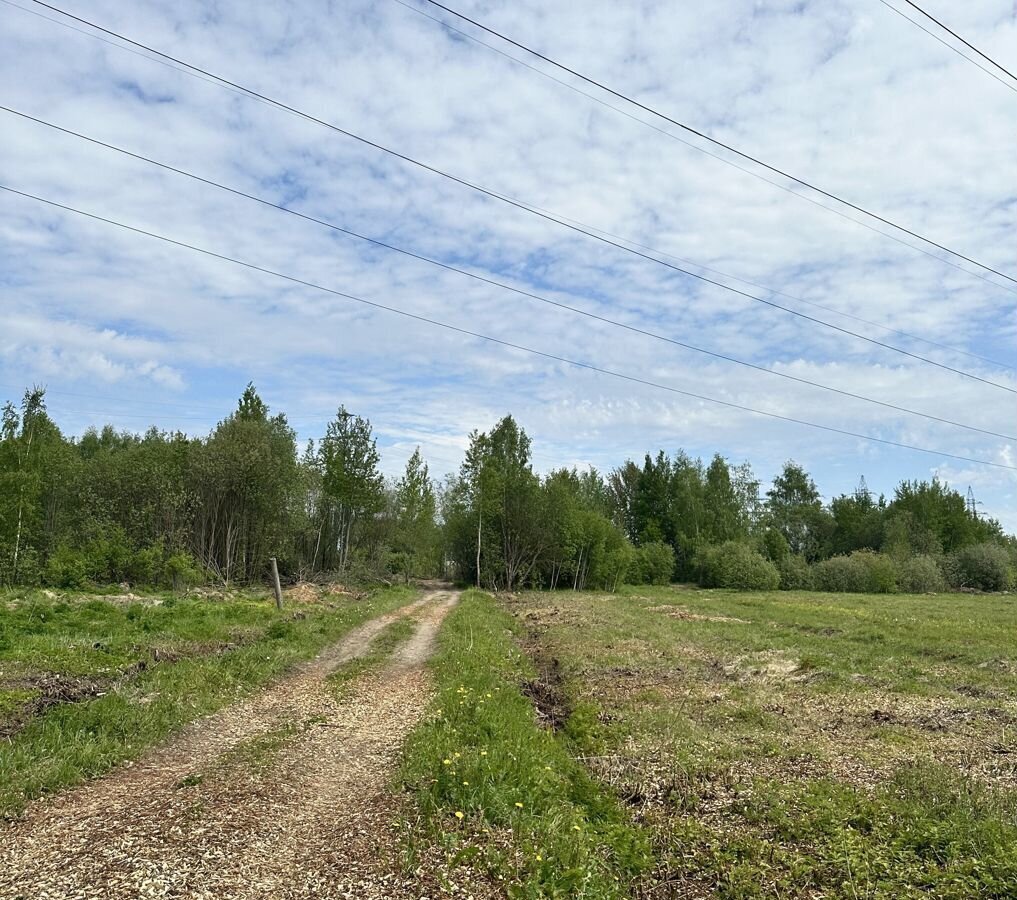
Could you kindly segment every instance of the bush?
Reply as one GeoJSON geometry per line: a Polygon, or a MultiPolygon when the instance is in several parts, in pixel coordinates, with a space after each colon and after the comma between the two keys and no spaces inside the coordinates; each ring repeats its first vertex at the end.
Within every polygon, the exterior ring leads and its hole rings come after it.
{"type": "Polygon", "coordinates": [[[893,560],[885,555],[866,550],[859,550],[848,556],[836,556],[816,564],[812,571],[815,587],[820,590],[835,592],[868,593],[894,593],[897,589],[897,570],[893,560]]]}
{"type": "Polygon", "coordinates": [[[779,586],[781,590],[804,590],[811,589],[814,584],[813,573],[807,562],[803,556],[788,554],[774,562],[779,572],[780,581],[779,586]]]}
{"type": "Polygon", "coordinates": [[[998,591],[1007,590],[1010,586],[1012,576],[1009,555],[1004,547],[990,543],[982,543],[963,548],[950,555],[944,565],[947,579],[954,588],[972,588],[987,591],[998,591]]]}
{"type": "Polygon", "coordinates": [[[948,586],[938,562],[934,557],[926,555],[920,555],[905,558],[897,561],[897,579],[898,589],[904,593],[936,593],[945,591],[948,586]]]}
{"type": "Polygon", "coordinates": [[[673,548],[668,544],[661,542],[650,542],[636,548],[635,557],[629,572],[629,582],[639,584],[665,585],[671,582],[674,573],[676,558],[673,548]]]}
{"type": "Polygon", "coordinates": [[[86,562],[82,553],[65,546],[60,546],[50,555],[43,572],[43,582],[48,586],[52,587],[77,589],[86,585],[89,579],[86,562]]]}
{"type": "Polygon", "coordinates": [[[164,579],[174,591],[181,591],[204,580],[203,572],[190,554],[179,552],[168,557],[164,566],[164,579]]]}
{"type": "Polygon", "coordinates": [[[43,582],[50,587],[80,589],[99,584],[116,584],[126,581],[132,584],[153,587],[170,587],[179,591],[204,579],[200,568],[189,554],[179,552],[168,556],[161,543],[133,550],[115,536],[94,540],[77,549],[62,545],[50,556],[43,573],[43,582]]]}
{"type": "Polygon", "coordinates": [[[698,552],[695,563],[699,582],[702,586],[741,590],[776,590],[780,583],[780,575],[775,565],[746,544],[730,541],[723,544],[704,548],[698,552]]]}

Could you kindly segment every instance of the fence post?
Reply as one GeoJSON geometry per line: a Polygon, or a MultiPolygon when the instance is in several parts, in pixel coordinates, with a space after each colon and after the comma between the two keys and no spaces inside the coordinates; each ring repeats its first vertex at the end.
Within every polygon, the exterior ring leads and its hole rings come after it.
{"type": "Polygon", "coordinates": [[[283,599],[276,557],[271,557],[270,561],[274,592],[277,610],[283,609],[283,599]]]}

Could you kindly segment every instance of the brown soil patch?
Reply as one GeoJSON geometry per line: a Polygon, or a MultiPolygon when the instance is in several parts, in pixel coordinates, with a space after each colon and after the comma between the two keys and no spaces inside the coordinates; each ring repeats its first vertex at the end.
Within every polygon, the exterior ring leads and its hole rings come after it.
{"type": "Polygon", "coordinates": [[[109,693],[147,668],[147,662],[143,660],[130,665],[115,676],[74,676],[51,673],[27,676],[3,682],[4,687],[33,692],[33,696],[22,704],[0,724],[0,739],[10,739],[24,729],[34,717],[42,714],[51,707],[61,704],[87,701],[109,693]]]}
{"type": "Polygon", "coordinates": [[[794,677],[801,679],[799,660],[777,650],[772,650],[738,657],[723,667],[726,674],[737,677],[779,681],[790,679],[794,677]]]}
{"type": "Polygon", "coordinates": [[[723,615],[710,615],[695,613],[681,606],[663,605],[647,607],[648,611],[664,613],[670,617],[682,620],[745,624],[751,624],[749,620],[723,615]]]}
{"type": "Polygon", "coordinates": [[[321,592],[318,587],[310,583],[304,582],[300,582],[293,586],[288,588],[283,592],[284,602],[288,601],[302,604],[307,603],[317,603],[321,598],[321,592]]]}

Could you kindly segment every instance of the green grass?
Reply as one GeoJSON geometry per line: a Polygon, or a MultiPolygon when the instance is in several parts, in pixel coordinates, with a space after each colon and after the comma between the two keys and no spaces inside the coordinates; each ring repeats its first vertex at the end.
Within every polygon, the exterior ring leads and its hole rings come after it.
{"type": "Polygon", "coordinates": [[[600,713],[603,750],[590,764],[592,772],[628,802],[653,843],[657,866],[647,883],[669,879],[696,897],[1017,897],[1017,668],[1017,602],[998,596],[883,596],[788,593],[751,594],[642,587],[618,594],[527,594],[504,602],[541,656],[558,658],[572,701],[600,713]]]}
{"type": "Polygon", "coordinates": [[[433,666],[438,690],[432,715],[409,739],[400,779],[415,797],[422,821],[410,828],[417,850],[438,845],[451,865],[468,864],[501,882],[512,897],[546,897],[609,898],[627,896],[627,883],[649,864],[649,846],[616,800],[574,758],[585,741],[587,724],[580,715],[571,725],[571,737],[555,735],[536,726],[532,703],[520,692],[520,683],[534,677],[534,670],[517,648],[512,619],[487,595],[470,590],[446,620],[433,666]]]}
{"type": "MultiPolygon", "coordinates": [[[[310,604],[277,612],[265,597],[240,597],[228,600],[168,600],[160,605],[110,603],[98,600],[69,602],[33,596],[0,610],[0,682],[15,691],[48,674],[111,679],[109,692],[88,701],[56,705],[32,719],[8,742],[0,743],[0,816],[16,815],[28,799],[72,785],[137,756],[190,721],[246,695],[364,621],[405,603],[413,596],[408,588],[391,588],[356,603],[310,604]],[[141,660],[147,667],[128,678],[115,677],[141,660]]],[[[7,699],[8,717],[18,705],[7,699]]]]}

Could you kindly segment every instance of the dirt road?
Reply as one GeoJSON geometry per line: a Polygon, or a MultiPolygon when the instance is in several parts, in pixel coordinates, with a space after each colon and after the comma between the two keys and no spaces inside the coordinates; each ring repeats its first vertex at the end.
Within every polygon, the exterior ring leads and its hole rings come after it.
{"type": "Polygon", "coordinates": [[[423,664],[431,653],[440,622],[458,598],[452,592],[434,591],[406,607],[366,623],[308,665],[253,698],[193,724],[177,738],[135,764],[30,808],[23,819],[0,828],[0,898],[55,898],[131,898],[324,898],[420,897],[424,892],[414,878],[399,877],[396,812],[388,789],[403,740],[423,715],[430,692],[423,664]],[[325,678],[339,666],[366,653],[374,637],[401,615],[416,621],[415,635],[398,648],[385,667],[354,680],[339,700],[325,678]]]}

